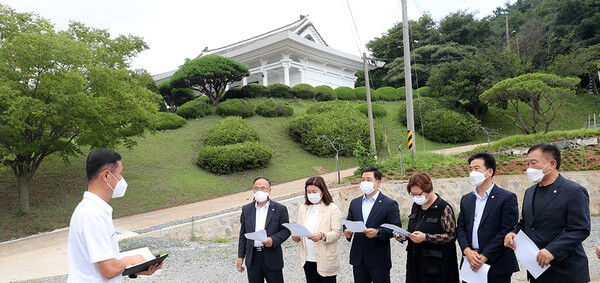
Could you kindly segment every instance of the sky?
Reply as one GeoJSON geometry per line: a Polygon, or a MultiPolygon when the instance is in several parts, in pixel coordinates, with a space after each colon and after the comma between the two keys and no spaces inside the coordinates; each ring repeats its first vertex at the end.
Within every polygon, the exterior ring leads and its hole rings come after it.
{"type": "MultiPolygon", "coordinates": [[[[0,0],[2,4],[7,5],[20,12],[33,12],[51,21],[57,30],[65,30],[71,20],[81,22],[88,26],[108,30],[113,37],[122,34],[130,34],[142,37],[150,48],[140,53],[131,63],[134,69],[144,68],[154,75],[176,69],[185,62],[185,58],[196,58],[205,47],[213,49],[243,40],[289,24],[298,20],[301,15],[308,15],[310,20],[330,47],[358,56],[367,51],[365,45],[368,41],[380,36],[396,23],[402,21],[401,0],[302,0],[298,1],[280,0],[119,0],[0,0]],[[354,32],[354,24],[358,33],[354,32]]],[[[492,14],[497,7],[504,7],[507,2],[514,3],[516,0],[407,0],[409,19],[416,20],[424,13],[428,13],[437,21],[452,12],[463,10],[476,13],[477,18],[481,18],[492,14]]]]}

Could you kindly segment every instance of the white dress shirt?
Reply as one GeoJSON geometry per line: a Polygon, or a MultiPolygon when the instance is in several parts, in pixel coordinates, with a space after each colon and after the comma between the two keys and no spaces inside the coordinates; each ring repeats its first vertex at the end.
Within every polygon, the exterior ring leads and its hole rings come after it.
{"type": "MultiPolygon", "coordinates": [[[[265,230],[266,220],[270,203],[270,199],[262,208],[258,206],[257,202],[255,202],[256,213],[255,222],[255,231],[265,230]]],[[[265,246],[261,243],[263,242],[255,241],[254,241],[254,247],[260,247],[265,246]]]]}
{"type": "Polygon", "coordinates": [[[367,200],[365,195],[363,195],[362,202],[362,207],[363,221],[366,225],[368,217],[374,205],[377,198],[380,193],[380,191],[379,191],[369,199],[367,200]]]}
{"type": "MultiPolygon", "coordinates": [[[[309,215],[305,224],[305,226],[310,232],[314,234],[316,232],[316,228],[318,220],[318,216],[320,211],[320,204],[314,204],[309,212],[309,215]]],[[[305,237],[304,239],[307,250],[306,261],[312,262],[316,262],[316,255],[314,246],[314,242],[312,240],[305,237]]]]}
{"type": "Polygon", "coordinates": [[[486,190],[483,198],[480,197],[476,187],[473,193],[476,197],[475,205],[474,218],[472,236],[472,242],[471,244],[474,249],[479,249],[478,232],[479,227],[484,209],[488,199],[489,194],[490,194],[493,187],[494,187],[494,183],[492,183],[491,187],[486,190]]]}

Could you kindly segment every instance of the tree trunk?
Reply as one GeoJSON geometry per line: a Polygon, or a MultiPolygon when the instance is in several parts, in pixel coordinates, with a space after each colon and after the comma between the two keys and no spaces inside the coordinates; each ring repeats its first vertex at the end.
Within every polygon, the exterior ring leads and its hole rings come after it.
{"type": "Polygon", "coordinates": [[[29,196],[30,182],[34,172],[30,171],[26,167],[20,176],[16,176],[18,181],[19,187],[19,199],[21,211],[26,214],[30,213],[29,212],[29,196]]]}

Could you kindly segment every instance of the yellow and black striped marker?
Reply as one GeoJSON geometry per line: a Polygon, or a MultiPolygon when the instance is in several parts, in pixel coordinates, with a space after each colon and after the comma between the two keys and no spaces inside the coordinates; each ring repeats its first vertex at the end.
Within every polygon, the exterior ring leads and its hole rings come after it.
{"type": "Polygon", "coordinates": [[[408,149],[411,150],[413,149],[413,135],[411,130],[408,130],[408,149]]]}

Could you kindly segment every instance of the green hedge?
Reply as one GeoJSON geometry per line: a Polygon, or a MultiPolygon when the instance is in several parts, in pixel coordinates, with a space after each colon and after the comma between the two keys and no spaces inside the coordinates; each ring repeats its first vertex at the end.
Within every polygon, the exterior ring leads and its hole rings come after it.
{"type": "Polygon", "coordinates": [[[203,102],[209,104],[209,105],[213,103],[212,102],[208,96],[204,95],[197,97],[195,100],[203,102]]]}
{"type": "Polygon", "coordinates": [[[198,166],[210,172],[221,174],[227,174],[242,171],[249,169],[257,169],[264,168],[268,165],[273,154],[270,148],[258,142],[246,142],[221,146],[204,146],[199,152],[197,163],[198,166]]]}
{"type": "Polygon", "coordinates": [[[307,114],[316,114],[323,113],[331,111],[340,112],[353,112],[357,110],[349,103],[350,102],[337,100],[333,101],[321,102],[315,103],[309,106],[306,111],[307,114]]]}
{"type": "MultiPolygon", "coordinates": [[[[421,121],[421,117],[427,117],[428,113],[434,110],[441,109],[447,109],[445,106],[438,102],[438,100],[433,98],[427,97],[423,97],[419,98],[415,98],[413,101],[413,108],[415,129],[420,130],[421,121]]],[[[407,121],[406,104],[401,102],[398,115],[400,123],[406,125],[407,121]]]]}
{"type": "MultiPolygon", "coordinates": [[[[366,101],[366,87],[358,87],[354,89],[355,94],[357,99],[362,101],[366,101]]],[[[370,90],[371,100],[374,101],[378,98],[375,90],[371,89],[370,90]]]]}
{"type": "MultiPolygon", "coordinates": [[[[379,118],[387,116],[387,110],[385,109],[381,106],[375,103],[371,103],[372,109],[372,113],[374,118],[379,118]]],[[[367,102],[356,107],[357,111],[358,110],[362,113],[367,117],[368,117],[368,111],[367,102]]]]}
{"type": "Polygon", "coordinates": [[[228,117],[220,121],[208,130],[204,139],[203,144],[206,146],[220,146],[251,141],[259,141],[259,135],[257,131],[249,125],[249,123],[239,117],[233,116],[232,117],[228,117]]]}
{"type": "Polygon", "coordinates": [[[383,100],[388,101],[394,101],[401,100],[401,98],[399,94],[399,90],[396,89],[392,87],[383,87],[381,88],[380,88],[375,91],[378,97],[383,100]]]}
{"type": "Polygon", "coordinates": [[[268,97],[277,98],[291,98],[291,89],[288,85],[278,83],[274,83],[267,86],[268,97]]]}
{"type": "Polygon", "coordinates": [[[238,87],[233,87],[226,91],[221,102],[224,100],[229,99],[237,98],[239,99],[241,98],[245,98],[244,93],[242,90],[242,87],[238,87]]]}
{"type": "MultiPolygon", "coordinates": [[[[331,111],[322,113],[306,115],[293,119],[289,124],[288,131],[292,139],[302,144],[303,148],[312,153],[321,156],[333,156],[335,153],[331,146],[326,145],[327,141],[320,136],[326,136],[331,139],[338,138],[340,143],[347,148],[351,148],[355,146],[357,141],[360,140],[365,144],[370,144],[368,119],[357,110],[343,112],[331,111]]],[[[375,132],[377,147],[382,149],[382,132],[380,127],[376,127],[375,132]]],[[[352,156],[352,149],[340,151],[341,156],[352,156]]]]}
{"type": "Polygon", "coordinates": [[[463,114],[455,111],[442,109],[438,109],[429,112],[423,119],[423,136],[432,141],[447,143],[456,143],[470,141],[474,139],[476,135],[476,129],[478,122],[476,118],[470,114],[463,114]]]}
{"type": "Polygon", "coordinates": [[[244,98],[251,98],[266,97],[268,93],[268,92],[267,88],[263,85],[262,84],[252,83],[253,84],[248,84],[242,87],[241,89],[243,97],[244,98]]]}
{"type": "Polygon", "coordinates": [[[187,119],[191,119],[200,118],[211,114],[211,110],[210,105],[204,102],[197,100],[192,100],[182,105],[177,109],[176,114],[182,117],[187,119]]]}
{"type": "Polygon", "coordinates": [[[335,94],[336,92],[337,99],[342,100],[357,100],[356,95],[353,88],[348,87],[344,86],[340,86],[335,89],[335,94]]]}
{"type": "Polygon", "coordinates": [[[418,97],[417,94],[421,96],[428,97],[432,97],[432,95],[433,95],[430,87],[428,86],[423,86],[425,87],[421,87],[414,91],[413,90],[414,97],[418,97]]]}
{"type": "Polygon", "coordinates": [[[255,111],[254,106],[245,100],[241,99],[228,99],[217,106],[216,110],[216,114],[220,115],[224,117],[229,116],[238,116],[244,118],[250,117],[255,115],[255,111]]]}
{"type": "Polygon", "coordinates": [[[292,88],[292,92],[296,98],[303,99],[315,99],[316,93],[317,93],[315,89],[311,85],[307,84],[299,84],[293,87],[292,88]]]}
{"type": "Polygon", "coordinates": [[[272,99],[269,99],[259,104],[256,108],[256,114],[265,117],[285,117],[292,116],[294,111],[292,107],[291,107],[285,102],[272,99]]]}
{"type": "Polygon", "coordinates": [[[319,101],[329,101],[336,100],[336,94],[334,90],[329,86],[326,85],[323,85],[315,87],[315,91],[317,92],[316,96],[316,100],[319,101]]]}
{"type": "MultiPolygon", "coordinates": [[[[400,100],[406,100],[406,89],[404,86],[402,87],[397,88],[397,91],[400,98],[400,100]]],[[[413,95],[413,98],[418,97],[415,95],[413,95]]]]}
{"type": "Polygon", "coordinates": [[[168,113],[160,112],[156,114],[157,120],[157,130],[165,130],[176,129],[181,127],[187,122],[186,119],[185,119],[174,113],[168,113]]]}

